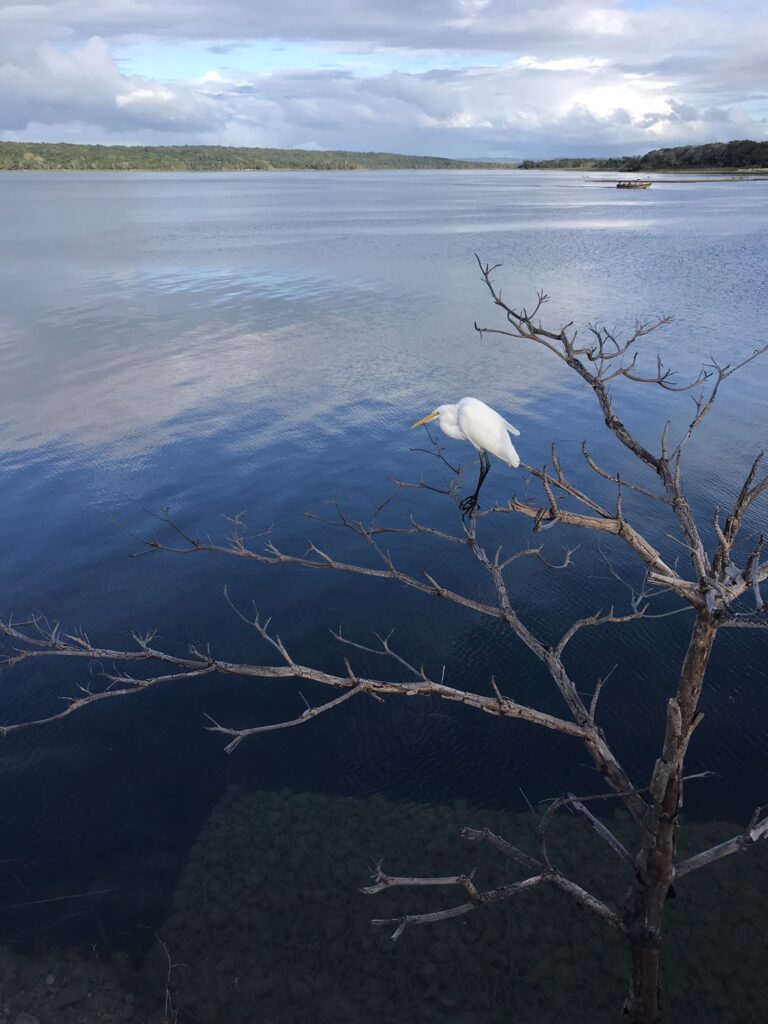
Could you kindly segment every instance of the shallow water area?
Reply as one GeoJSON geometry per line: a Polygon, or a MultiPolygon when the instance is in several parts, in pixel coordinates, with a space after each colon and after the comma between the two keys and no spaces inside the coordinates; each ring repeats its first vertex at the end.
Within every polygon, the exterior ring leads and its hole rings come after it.
{"type": "MultiPolygon", "coordinates": [[[[179,1020],[185,1022],[327,1022],[441,1021],[542,1024],[616,1020],[626,981],[621,945],[606,940],[605,929],[555,892],[541,888],[521,893],[512,901],[431,926],[411,927],[393,944],[398,915],[438,911],[462,903],[462,891],[397,889],[370,896],[360,892],[379,861],[393,875],[403,869],[427,876],[450,870],[469,873],[482,892],[520,880],[526,873],[498,851],[458,838],[459,827],[489,828],[536,857],[538,816],[473,807],[462,801],[443,806],[298,793],[246,791],[234,785],[225,791],[188,853],[164,920],[153,930],[147,954],[137,958],[95,942],[89,950],[54,952],[30,959],[6,949],[0,965],[7,1020],[19,1010],[66,1024],[94,1020],[115,1022],[179,1020]]],[[[768,908],[768,855],[762,848],[741,863],[734,857],[685,882],[669,909],[665,947],[665,1006],[671,1020],[759,1022],[763,1017],[763,972],[768,940],[761,923],[768,908]]],[[[605,854],[601,842],[581,817],[557,818],[549,832],[547,849],[559,868],[602,899],[621,901],[631,869],[605,854]]],[[[731,823],[688,824],[680,831],[682,856],[730,836],[731,823]]],[[[607,820],[616,836],[628,843],[633,831],[621,810],[607,820]]],[[[141,878],[135,878],[131,893],[140,899],[141,878]]]]}

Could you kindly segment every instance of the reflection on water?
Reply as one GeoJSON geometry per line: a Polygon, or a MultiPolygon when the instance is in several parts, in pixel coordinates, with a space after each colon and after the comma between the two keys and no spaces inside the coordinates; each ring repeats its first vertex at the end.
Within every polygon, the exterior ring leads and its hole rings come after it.
{"type": "MultiPolygon", "coordinates": [[[[661,346],[683,378],[711,355],[744,356],[762,339],[767,215],[763,183],[664,185],[631,198],[571,174],[399,173],[380,174],[160,175],[2,175],[0,205],[6,248],[0,309],[1,611],[37,609],[117,646],[131,629],[159,629],[168,646],[210,641],[230,658],[263,658],[254,638],[232,618],[221,588],[268,611],[296,656],[336,670],[342,661],[326,630],[339,624],[359,638],[394,627],[403,652],[456,684],[484,688],[493,674],[505,692],[559,714],[559,703],[537,665],[493,625],[370,580],[251,567],[222,559],[129,558],[136,544],[113,520],[143,532],[154,528],[149,512],[167,507],[196,535],[225,533],[224,517],[244,510],[254,534],[269,528],[282,547],[302,552],[312,536],[346,559],[365,557],[353,539],[302,517],[307,508],[324,515],[335,495],[360,514],[392,493],[389,477],[446,480],[447,471],[409,449],[422,443],[407,426],[438,403],[473,393],[503,411],[520,427],[523,460],[541,465],[554,439],[577,480],[585,480],[578,443],[589,436],[598,462],[627,469],[622,453],[606,440],[597,410],[551,357],[494,335],[479,339],[472,324],[498,325],[472,255],[505,264],[498,274],[506,298],[524,304],[544,286],[552,323],[601,319],[621,327],[663,311],[675,314],[675,324],[647,343],[650,361],[661,346]]],[[[291,717],[304,706],[294,687],[235,684],[209,679],[184,692],[159,693],[103,708],[43,731],[9,737],[0,749],[0,769],[6,794],[0,862],[2,906],[103,887],[145,893],[4,914],[2,936],[39,956],[103,945],[110,971],[140,970],[154,931],[166,920],[179,872],[227,783],[366,798],[375,793],[428,805],[459,799],[514,810],[568,788],[594,789],[594,773],[570,742],[442,706],[349,705],[305,728],[262,737],[226,759],[216,738],[202,731],[205,712],[235,724],[291,717]]],[[[688,793],[686,810],[696,817],[741,820],[761,801],[766,749],[764,655],[760,637],[732,630],[717,650],[690,765],[719,774],[688,793]]],[[[636,778],[647,777],[659,734],[658,700],[670,691],[685,635],[680,617],[573,641],[571,662],[587,689],[617,661],[621,666],[602,698],[604,726],[636,778]]],[[[692,498],[707,523],[766,439],[764,404],[768,366],[754,363],[740,383],[725,386],[721,409],[707,421],[687,463],[692,498]]],[[[624,596],[597,545],[555,529],[545,536],[552,556],[580,540],[574,575],[520,562],[512,587],[522,615],[551,639],[575,617],[624,596]]],[[[84,680],[82,666],[36,663],[5,676],[0,696],[2,720],[42,714],[84,680]]],[[[485,583],[457,553],[392,537],[392,550],[406,570],[438,566],[442,583],[484,594],[485,583]]],[[[628,420],[651,446],[665,417],[685,423],[690,399],[619,389],[628,420]]],[[[451,513],[436,496],[408,491],[386,506],[391,521],[417,516],[450,529],[451,513]]],[[[658,507],[636,506],[643,527],[671,560],[680,552],[658,507]]],[[[488,499],[508,497],[521,478],[496,465],[486,484],[488,499]]],[[[527,524],[510,522],[495,528],[508,549],[531,542],[527,524]]],[[[325,880],[317,903],[344,917],[347,903],[325,880]]],[[[624,575],[637,571],[613,546],[610,564],[624,575]]],[[[750,530],[768,529],[766,508],[756,510],[750,530]]],[[[448,458],[469,460],[472,453],[449,443],[448,458]]],[[[344,972],[330,965],[322,983],[332,987],[344,972]]]]}

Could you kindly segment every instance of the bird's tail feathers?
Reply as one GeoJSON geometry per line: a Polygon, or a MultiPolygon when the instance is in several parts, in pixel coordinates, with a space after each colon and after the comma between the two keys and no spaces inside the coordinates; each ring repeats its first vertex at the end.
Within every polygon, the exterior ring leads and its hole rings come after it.
{"type": "Polygon", "coordinates": [[[505,426],[512,434],[516,436],[520,436],[520,431],[510,423],[504,419],[505,426]]]}
{"type": "Polygon", "coordinates": [[[515,469],[519,467],[520,463],[520,458],[514,446],[510,444],[511,451],[510,456],[508,463],[510,467],[515,469]]]}

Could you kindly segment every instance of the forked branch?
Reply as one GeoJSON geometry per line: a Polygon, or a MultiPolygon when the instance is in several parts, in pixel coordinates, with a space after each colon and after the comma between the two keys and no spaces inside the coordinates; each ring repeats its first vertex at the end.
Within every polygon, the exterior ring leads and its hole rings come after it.
{"type": "Polygon", "coordinates": [[[104,689],[80,688],[80,696],[65,698],[66,706],[61,712],[43,718],[0,726],[0,736],[60,719],[100,701],[139,694],[159,685],[195,679],[201,675],[215,673],[227,678],[305,679],[346,691],[344,698],[307,710],[298,718],[262,727],[236,729],[213,723],[212,730],[231,737],[227,750],[234,750],[241,740],[256,733],[305,723],[357,694],[435,697],[471,706],[493,716],[519,718],[582,740],[586,737],[586,730],[573,722],[511,700],[455,688],[419,672],[419,678],[402,682],[358,675],[345,659],[345,675],[329,673],[296,662],[278,637],[269,633],[268,626],[257,618],[248,621],[280,656],[284,664],[276,665],[231,662],[191,646],[188,657],[177,656],[153,646],[150,638],[134,634],[135,650],[99,648],[82,638],[63,636],[56,626],[48,637],[39,621],[25,633],[24,627],[0,622],[0,632],[17,645],[0,665],[16,665],[30,658],[86,658],[96,662],[158,662],[174,671],[140,677],[99,671],[94,678],[104,680],[104,689]]]}

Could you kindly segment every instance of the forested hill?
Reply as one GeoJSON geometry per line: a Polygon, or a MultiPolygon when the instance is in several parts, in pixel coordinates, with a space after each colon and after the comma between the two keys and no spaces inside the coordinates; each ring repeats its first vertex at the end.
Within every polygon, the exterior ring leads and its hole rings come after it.
{"type": "Polygon", "coordinates": [[[0,170],[97,170],[108,171],[131,170],[158,171],[333,170],[423,169],[482,169],[514,166],[510,164],[493,164],[434,157],[412,156],[388,153],[295,150],[214,146],[115,146],[54,143],[32,143],[0,142],[0,170]]]}
{"type": "Polygon", "coordinates": [[[653,150],[643,155],[604,159],[584,158],[566,158],[555,160],[536,161],[524,160],[520,166],[525,169],[576,169],[599,170],[640,171],[689,170],[727,170],[768,168],[768,142],[758,142],[750,140],[738,140],[725,143],[714,143],[696,146],[687,146],[653,150]]]}

